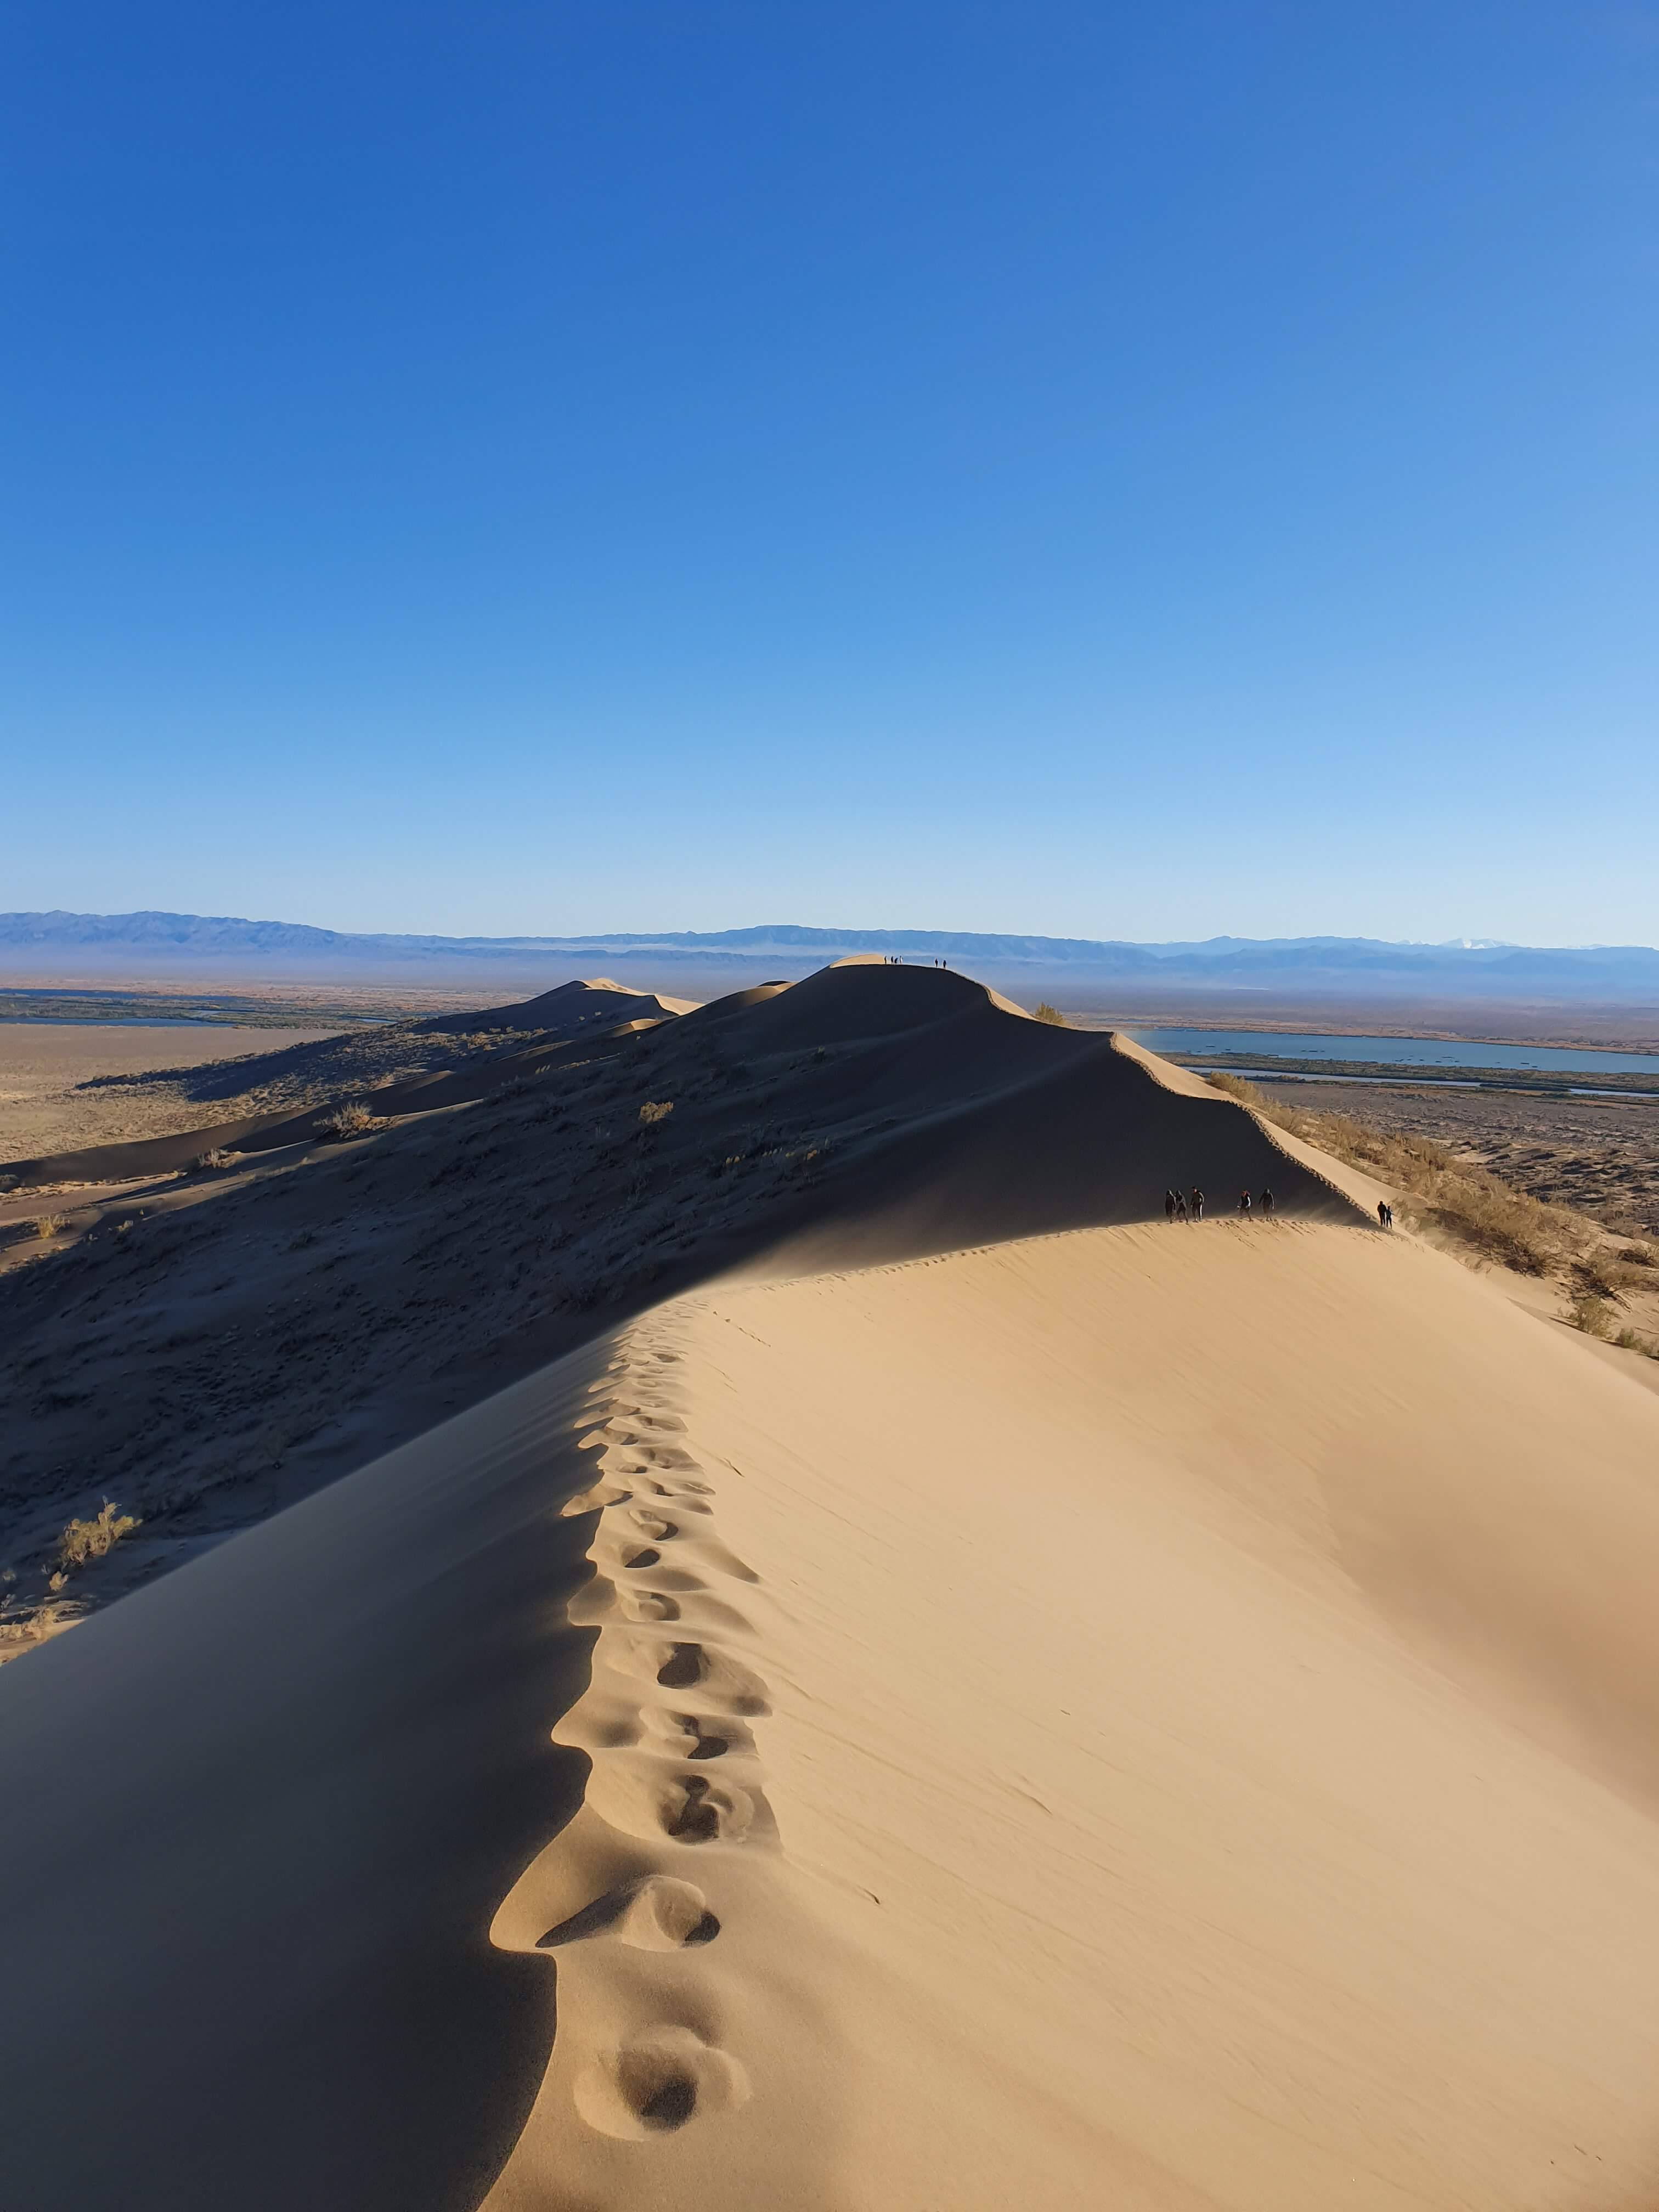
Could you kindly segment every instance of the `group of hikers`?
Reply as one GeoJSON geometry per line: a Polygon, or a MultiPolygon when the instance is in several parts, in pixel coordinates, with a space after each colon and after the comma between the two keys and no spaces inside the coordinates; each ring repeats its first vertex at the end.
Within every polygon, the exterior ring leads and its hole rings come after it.
{"type": "MultiPolygon", "coordinates": [[[[1175,1188],[1166,1188],[1164,1202],[1166,1218],[1172,1222],[1198,1221],[1203,1219],[1206,1200],[1204,1192],[1195,1184],[1188,1194],[1175,1188]]],[[[1274,1197],[1271,1188],[1263,1188],[1258,1200],[1254,1200],[1249,1188],[1240,1192],[1237,1209],[1240,1215],[1249,1217],[1255,1211],[1271,1218],[1274,1212],[1274,1197]]]]}
{"type": "MultiPolygon", "coordinates": [[[[1166,1219],[1171,1222],[1200,1221],[1203,1218],[1206,1200],[1203,1190],[1194,1184],[1188,1194],[1174,1188],[1165,1188],[1164,1206],[1166,1219]]],[[[1250,1217],[1254,1212],[1271,1218],[1274,1212],[1274,1199],[1272,1188],[1265,1187],[1254,1202],[1249,1188],[1241,1192],[1237,1208],[1242,1217],[1250,1217]]],[[[1392,1206],[1387,1200],[1379,1200],[1376,1210],[1380,1227],[1391,1231],[1394,1225],[1392,1206]]]]}

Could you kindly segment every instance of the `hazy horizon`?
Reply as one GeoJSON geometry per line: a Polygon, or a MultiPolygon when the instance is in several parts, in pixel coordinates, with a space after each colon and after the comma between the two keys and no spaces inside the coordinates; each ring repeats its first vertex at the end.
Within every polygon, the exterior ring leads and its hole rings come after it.
{"type": "MultiPolygon", "coordinates": [[[[1006,941],[1115,945],[1151,951],[1189,951],[1219,944],[1243,948],[1364,945],[1407,951],[1589,951],[1659,950],[1638,940],[1594,939],[1547,945],[1506,939],[1460,935],[1443,939],[1378,938],[1330,931],[1303,930],[1266,938],[1224,930],[1205,938],[1151,939],[1109,938],[1095,932],[1064,936],[1019,927],[972,930],[933,923],[915,925],[732,922],[698,931],[668,924],[658,929],[592,927],[586,929],[460,933],[368,927],[347,931],[331,922],[300,921],[290,915],[203,915],[149,905],[113,912],[58,906],[0,913],[0,933],[10,923],[172,921],[422,941],[512,945],[721,943],[749,939],[759,946],[788,939],[850,941],[864,939],[1006,941]]],[[[0,952],[21,938],[0,934],[0,952]]]]}

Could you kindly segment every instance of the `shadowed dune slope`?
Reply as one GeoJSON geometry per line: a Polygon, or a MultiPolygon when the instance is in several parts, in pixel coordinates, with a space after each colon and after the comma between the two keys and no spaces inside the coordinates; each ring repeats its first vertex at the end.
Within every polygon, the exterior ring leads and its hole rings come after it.
{"type": "Polygon", "coordinates": [[[210,1149],[268,1151],[309,1135],[344,1096],[356,1095],[378,1115],[406,1113],[429,1105],[476,1098],[537,1065],[549,1051],[691,1012],[693,1002],[648,994],[599,979],[570,981],[528,1001],[347,1033],[195,1068],[149,1070],[137,1081],[149,1085],[182,1078],[200,1098],[258,1103],[273,1090],[295,1103],[207,1122],[181,1133],[80,1148],[0,1164],[0,1170],[23,1183],[105,1181],[177,1171],[210,1149]],[[456,1066],[427,1069],[419,1064],[432,1055],[427,1040],[475,1041],[498,1033],[503,1042],[456,1066]]]}
{"type": "MultiPolygon", "coordinates": [[[[894,1146],[892,1185],[853,1197],[884,1211],[898,1185],[932,1184],[951,1242],[1158,1213],[1167,1183],[1205,1185],[1212,1210],[1267,1183],[1286,1210],[1329,1212],[1335,1194],[1234,1104],[1200,1087],[1163,1085],[1152,1068],[1180,1073],[1107,1036],[1035,1024],[982,986],[954,973],[854,960],[822,971],[797,985],[762,985],[677,1018],[646,1018],[588,1030],[572,1014],[564,1033],[375,1091],[363,1103],[388,1119],[476,1101],[530,1078],[556,1078],[561,1066],[619,1055],[640,1036],[653,1039],[641,1069],[680,1075],[706,1050],[767,1067],[771,1081],[756,1107],[820,1121],[847,1105],[912,1125],[913,1147],[894,1146]],[[989,1170],[973,1124],[994,1099],[1004,1103],[982,1141],[1008,1156],[989,1170]],[[939,1146],[961,1169],[940,1181],[939,1146]],[[950,1228],[949,1214],[959,1204],[977,1209],[950,1228]]],[[[117,1180],[176,1170],[213,1146],[268,1152],[314,1137],[332,1109],[319,1106],[170,1137],[11,1165],[24,1181],[117,1180]]],[[[599,989],[569,985],[552,998],[599,989]]]]}
{"type": "Polygon", "coordinates": [[[428,1018],[410,1025],[421,1035],[471,1034],[499,1030],[513,1032],[539,1031],[562,1034],[627,1020],[659,1018],[691,1012],[696,1002],[647,993],[602,977],[569,981],[528,1000],[489,1008],[428,1018]]]}
{"type": "Polygon", "coordinates": [[[70,1209],[62,1249],[27,1262],[15,1240],[0,1278],[0,1389],[12,1408],[0,1497],[0,1559],[21,1578],[0,1589],[0,1630],[49,1600],[46,1580],[58,1531],[112,1496],[145,1523],[118,1567],[76,1580],[76,1602],[160,1571],[204,1540],[295,1498],[562,1355],[629,1313],[732,1266],[811,1267],[822,1251],[882,1259],[1060,1227],[1158,1218],[1171,1180],[1223,1195],[1271,1184],[1290,1218],[1355,1218],[1321,1175],[1295,1165],[1245,1110],[1216,1093],[1176,1094],[1109,1041],[1031,1022],[960,976],[873,964],[684,1016],[470,1062],[450,1075],[374,1094],[403,1109],[349,1143],[320,1141],[308,1116],[283,1120],[237,1164],[83,1200],[70,1209]]]}

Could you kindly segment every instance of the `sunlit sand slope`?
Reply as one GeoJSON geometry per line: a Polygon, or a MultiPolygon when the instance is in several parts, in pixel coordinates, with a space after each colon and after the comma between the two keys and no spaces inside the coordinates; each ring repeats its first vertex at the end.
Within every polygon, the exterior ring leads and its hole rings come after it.
{"type": "Polygon", "coordinates": [[[595,1758],[586,1806],[503,1908],[497,1941],[553,1943],[561,1964],[561,2029],[543,2099],[489,2204],[948,2206],[1637,2207],[1659,2179],[1659,1853],[1656,1853],[1659,1407],[1433,1254],[1350,1231],[1228,1225],[1091,1232],[860,1275],[720,1291],[639,1323],[597,1406],[599,1578],[581,1604],[601,1627],[592,1688],[561,1730],[595,1758]]]}

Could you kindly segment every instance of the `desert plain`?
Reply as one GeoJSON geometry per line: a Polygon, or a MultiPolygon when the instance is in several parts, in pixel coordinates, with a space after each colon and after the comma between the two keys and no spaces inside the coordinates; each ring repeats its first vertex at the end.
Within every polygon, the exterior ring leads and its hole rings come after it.
{"type": "Polygon", "coordinates": [[[13,2000],[0,2013],[8,2212],[214,2207],[887,2211],[1638,2210],[1659,2199],[1659,1364],[1587,1323],[1588,1301],[1638,1311],[1651,1255],[1629,1210],[1562,1229],[1559,1279],[1462,1242],[1450,1198],[1427,1199],[1121,1038],[1042,1022],[956,972],[857,960],[699,1006],[590,981],[509,1007],[429,1014],[390,1035],[298,1037],[228,1066],[135,1043],[84,1114],[11,1122],[0,1303],[7,1447],[0,1492],[0,1922],[13,2000]]]}

